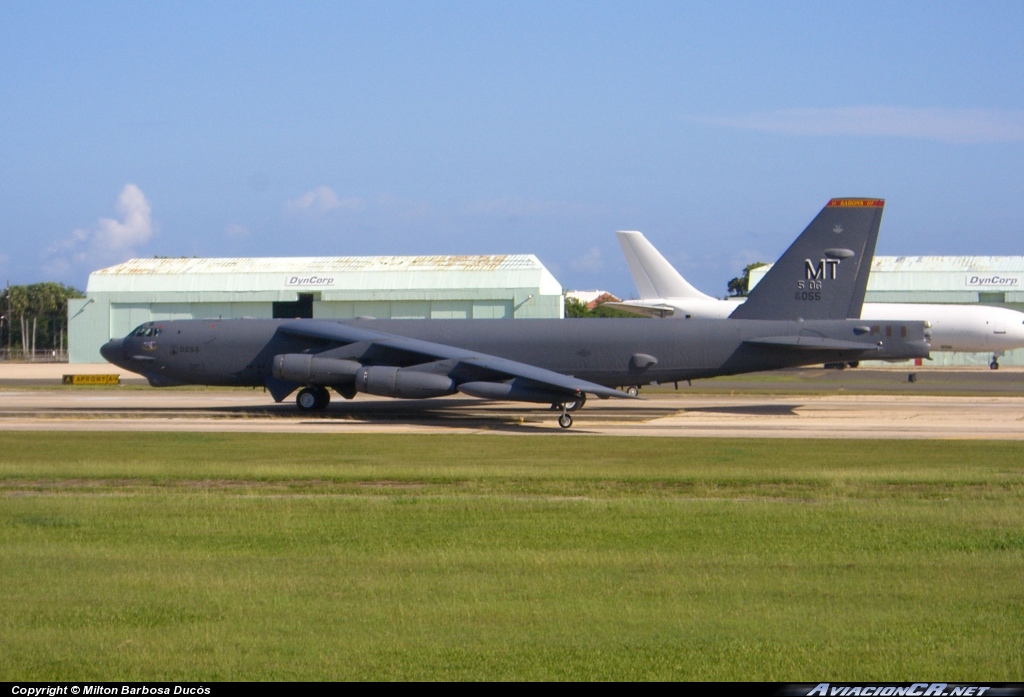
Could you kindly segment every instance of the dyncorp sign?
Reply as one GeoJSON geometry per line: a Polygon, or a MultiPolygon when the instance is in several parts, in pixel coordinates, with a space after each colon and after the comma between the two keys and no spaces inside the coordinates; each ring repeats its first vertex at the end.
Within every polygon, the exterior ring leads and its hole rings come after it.
{"type": "Polygon", "coordinates": [[[995,274],[990,275],[972,275],[966,277],[966,285],[970,287],[997,287],[1001,288],[1016,287],[1020,287],[1020,278],[1017,276],[1002,276],[995,274]]]}
{"type": "Polygon", "coordinates": [[[316,287],[332,286],[334,283],[334,277],[326,276],[306,275],[308,276],[289,276],[286,280],[285,286],[316,287]]]}

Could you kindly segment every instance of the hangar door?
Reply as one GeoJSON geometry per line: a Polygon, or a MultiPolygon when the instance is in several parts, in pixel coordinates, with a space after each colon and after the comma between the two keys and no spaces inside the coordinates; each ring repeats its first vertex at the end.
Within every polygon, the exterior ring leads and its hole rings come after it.
{"type": "Polygon", "coordinates": [[[139,325],[152,319],[150,304],[146,303],[112,303],[110,307],[110,337],[124,337],[139,325]]]}
{"type": "Polygon", "coordinates": [[[298,294],[298,300],[289,302],[285,301],[272,303],[273,318],[278,319],[307,318],[313,318],[313,302],[314,298],[313,294],[298,294]]]}
{"type": "Polygon", "coordinates": [[[476,319],[504,319],[513,317],[513,306],[512,301],[505,301],[498,300],[494,301],[474,301],[472,309],[472,317],[476,319]]]}

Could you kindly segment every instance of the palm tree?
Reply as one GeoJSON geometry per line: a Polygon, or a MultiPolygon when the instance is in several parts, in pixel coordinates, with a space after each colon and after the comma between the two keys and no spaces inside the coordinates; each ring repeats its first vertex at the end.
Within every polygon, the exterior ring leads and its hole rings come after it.
{"type": "Polygon", "coordinates": [[[39,320],[42,319],[42,343],[48,348],[62,351],[64,342],[67,302],[69,298],[82,297],[82,293],[74,288],[53,281],[20,286],[10,286],[7,291],[9,328],[8,345],[12,341],[15,327],[12,320],[16,315],[19,319],[21,348],[23,355],[34,357],[39,336],[39,320]]]}

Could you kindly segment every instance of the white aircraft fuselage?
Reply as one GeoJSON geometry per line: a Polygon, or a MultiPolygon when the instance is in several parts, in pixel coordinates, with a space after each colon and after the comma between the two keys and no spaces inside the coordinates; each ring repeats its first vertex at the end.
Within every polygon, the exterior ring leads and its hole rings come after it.
{"type": "MultiPolygon", "coordinates": [[[[893,303],[864,303],[860,318],[867,322],[896,320],[915,321],[928,321],[931,325],[932,350],[948,352],[984,352],[999,353],[1024,347],[1024,313],[1006,308],[976,305],[893,303]]],[[[631,305],[638,308],[665,306],[672,308],[671,319],[700,318],[727,318],[742,301],[722,300],[709,298],[645,298],[640,300],[624,301],[617,305],[623,309],[631,305]]]]}
{"type": "MultiPolygon", "coordinates": [[[[987,352],[993,355],[991,367],[998,367],[997,358],[1007,351],[1024,347],[1024,313],[1006,308],[980,305],[898,303],[863,303],[860,319],[869,322],[899,320],[929,322],[932,350],[946,352],[987,352]]],[[[686,281],[641,233],[633,231],[619,231],[617,235],[642,298],[611,304],[622,309],[643,314],[681,319],[694,318],[728,318],[744,300],[721,300],[702,293],[686,281]]]]}

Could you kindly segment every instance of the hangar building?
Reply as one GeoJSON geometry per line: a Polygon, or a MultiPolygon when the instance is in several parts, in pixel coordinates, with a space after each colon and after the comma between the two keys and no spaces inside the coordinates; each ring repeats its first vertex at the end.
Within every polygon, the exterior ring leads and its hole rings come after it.
{"type": "MultiPolygon", "coordinates": [[[[868,282],[865,301],[878,303],[979,304],[999,306],[1024,312],[1024,256],[910,256],[892,257],[876,256],[873,260],[868,282]]],[[[930,365],[988,365],[992,354],[935,352],[930,365]]],[[[999,362],[1003,365],[1024,365],[1024,349],[1009,351],[999,362]]],[[[750,277],[751,288],[765,275],[770,265],[751,270],[750,277]]]]}
{"type": "Polygon", "coordinates": [[[122,337],[144,321],[173,319],[292,318],[344,319],[357,317],[394,318],[563,318],[562,286],[534,255],[488,255],[484,256],[411,256],[276,258],[176,258],[135,259],[90,273],[85,298],[68,301],[70,363],[103,362],[98,348],[112,337],[122,337]]]}

